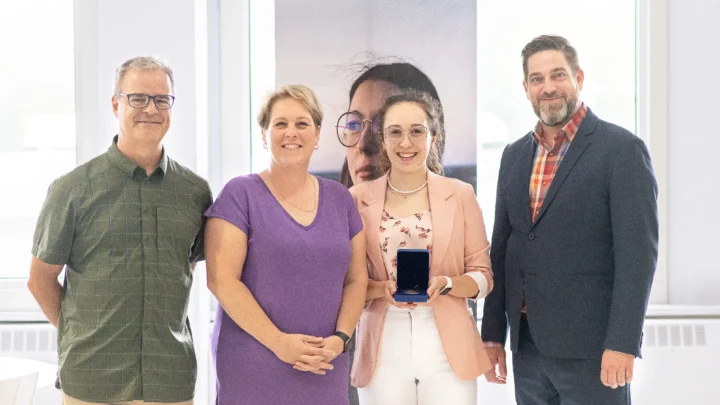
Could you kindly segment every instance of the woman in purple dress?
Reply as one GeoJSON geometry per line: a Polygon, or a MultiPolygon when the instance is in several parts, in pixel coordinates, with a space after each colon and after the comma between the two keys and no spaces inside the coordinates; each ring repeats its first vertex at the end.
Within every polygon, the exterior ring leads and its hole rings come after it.
{"type": "Polygon", "coordinates": [[[322,111],[314,93],[304,86],[285,86],[270,94],[258,118],[262,131],[264,146],[272,154],[269,169],[260,173],[237,177],[229,182],[205,214],[208,218],[205,240],[209,288],[219,301],[212,342],[217,378],[217,405],[264,404],[347,404],[349,364],[346,344],[363,310],[368,279],[365,258],[365,238],[360,217],[350,194],[341,184],[310,175],[307,169],[313,150],[318,148],[322,111]]]}

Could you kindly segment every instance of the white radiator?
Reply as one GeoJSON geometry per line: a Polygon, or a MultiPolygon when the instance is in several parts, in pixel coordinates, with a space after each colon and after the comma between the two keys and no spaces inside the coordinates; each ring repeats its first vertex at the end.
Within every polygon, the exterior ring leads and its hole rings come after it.
{"type": "MultiPolygon", "coordinates": [[[[720,307],[653,306],[649,309],[644,328],[643,359],[635,360],[634,380],[631,390],[633,404],[640,405],[720,405],[720,307]]],[[[508,366],[510,377],[506,386],[488,384],[482,376],[478,381],[478,404],[514,405],[514,385],[512,381],[512,361],[509,355],[508,366]]]]}
{"type": "MultiPolygon", "coordinates": [[[[53,364],[57,364],[56,328],[47,323],[0,323],[0,357],[18,357],[31,359],[53,364]]],[[[52,384],[36,390],[34,405],[55,405],[61,402],[60,392],[52,384]]]]}
{"type": "Polygon", "coordinates": [[[635,377],[632,389],[633,402],[639,404],[667,405],[674,404],[720,404],[720,307],[689,308],[668,306],[654,308],[650,311],[644,330],[643,359],[636,361],[635,377]]]}
{"type": "MultiPolygon", "coordinates": [[[[646,320],[644,331],[643,360],[636,360],[635,378],[632,388],[633,403],[641,405],[720,404],[720,307],[689,308],[688,307],[652,307],[646,320]]],[[[7,323],[0,325],[0,356],[29,358],[57,364],[56,329],[47,323],[7,323]]],[[[515,405],[512,378],[506,386],[489,385],[481,376],[478,386],[478,404],[515,405]]],[[[37,405],[54,404],[58,392],[53,389],[38,396],[37,405]]],[[[508,359],[508,365],[512,373],[511,359],[508,359]]]]}
{"type": "Polygon", "coordinates": [[[0,324],[0,356],[28,358],[54,364],[57,364],[57,339],[56,330],[52,325],[45,323],[11,323],[7,324],[0,324]]]}

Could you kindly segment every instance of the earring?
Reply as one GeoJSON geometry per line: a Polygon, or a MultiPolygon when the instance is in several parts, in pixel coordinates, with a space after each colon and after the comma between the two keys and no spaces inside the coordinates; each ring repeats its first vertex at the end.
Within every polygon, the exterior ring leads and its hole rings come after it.
{"type": "Polygon", "coordinates": [[[314,150],[319,150],[319,144],[316,144],[314,148],[314,150]]]}
{"type": "Polygon", "coordinates": [[[263,148],[266,150],[268,150],[267,143],[263,143],[263,148]]]}

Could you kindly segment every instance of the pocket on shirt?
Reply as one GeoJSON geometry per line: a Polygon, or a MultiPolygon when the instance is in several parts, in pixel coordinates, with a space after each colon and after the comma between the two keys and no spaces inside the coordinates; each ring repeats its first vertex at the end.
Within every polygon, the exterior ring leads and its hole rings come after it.
{"type": "Polygon", "coordinates": [[[157,210],[157,236],[158,258],[159,266],[162,271],[171,273],[180,270],[187,269],[189,265],[189,260],[196,237],[201,228],[202,220],[202,213],[193,213],[187,210],[170,207],[159,207],[157,210]]]}

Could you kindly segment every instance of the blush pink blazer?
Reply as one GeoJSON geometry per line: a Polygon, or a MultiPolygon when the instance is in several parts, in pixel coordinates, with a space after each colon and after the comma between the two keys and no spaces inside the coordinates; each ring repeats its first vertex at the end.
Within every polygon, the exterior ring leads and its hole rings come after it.
{"type": "MultiPolygon", "coordinates": [[[[481,211],[474,194],[472,186],[454,179],[428,173],[428,188],[433,227],[433,249],[430,268],[431,276],[443,275],[452,277],[471,272],[482,272],[488,280],[490,291],[493,285],[488,243],[481,211]]],[[[473,379],[492,369],[474,319],[468,310],[465,299],[445,295],[437,298],[432,304],[442,344],[450,365],[457,376],[463,380],[473,379]]],[[[387,174],[377,180],[360,184],[350,190],[363,220],[366,235],[369,279],[379,281],[387,280],[387,274],[381,254],[379,239],[379,231],[387,184],[387,174]]],[[[357,387],[366,387],[374,374],[388,303],[382,298],[372,301],[362,314],[356,333],[356,348],[352,376],[352,384],[357,387]]]]}

